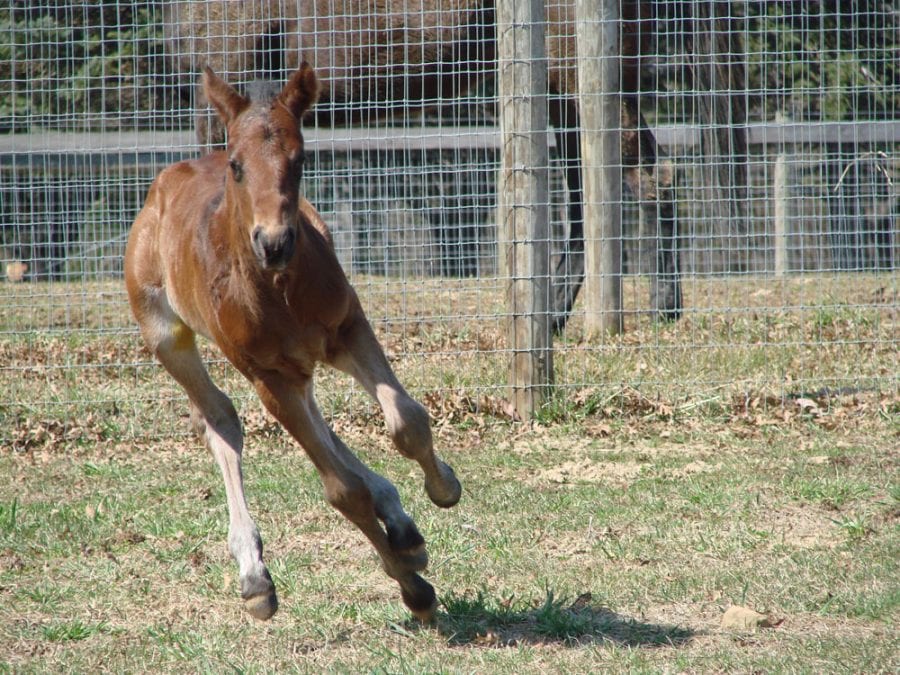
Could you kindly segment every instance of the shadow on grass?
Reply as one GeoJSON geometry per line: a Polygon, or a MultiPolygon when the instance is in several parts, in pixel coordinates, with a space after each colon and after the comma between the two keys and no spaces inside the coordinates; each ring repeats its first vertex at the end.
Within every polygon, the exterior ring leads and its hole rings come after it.
{"type": "Polygon", "coordinates": [[[693,630],[676,626],[647,623],[620,615],[605,607],[595,604],[590,593],[583,594],[572,602],[555,598],[552,590],[548,590],[542,602],[499,600],[489,597],[480,591],[474,596],[449,596],[442,601],[443,611],[439,611],[436,620],[436,629],[453,645],[508,646],[513,645],[559,643],[573,646],[599,642],[628,647],[678,647],[686,644],[697,634],[693,630]]]}

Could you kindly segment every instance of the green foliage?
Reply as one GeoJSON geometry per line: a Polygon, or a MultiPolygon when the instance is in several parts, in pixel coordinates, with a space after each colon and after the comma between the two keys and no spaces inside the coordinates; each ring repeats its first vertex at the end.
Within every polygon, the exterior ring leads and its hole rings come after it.
{"type": "Polygon", "coordinates": [[[582,641],[590,642],[602,638],[613,641],[638,642],[642,644],[669,643],[687,638],[691,632],[676,627],[644,626],[644,636],[636,623],[624,620],[609,610],[593,603],[591,595],[587,594],[573,600],[557,596],[549,587],[541,600],[518,599],[511,596],[501,600],[480,589],[474,596],[451,594],[442,601],[445,612],[439,619],[440,630],[448,636],[450,644],[482,644],[501,645],[507,642],[515,643],[527,636],[528,640],[536,642],[558,641],[564,644],[575,645],[582,641]],[[628,634],[628,640],[621,639],[624,633],[628,634]]]}
{"type": "Polygon", "coordinates": [[[0,503],[0,531],[4,531],[12,534],[15,530],[17,525],[18,505],[18,498],[14,497],[8,505],[0,503]]]}
{"type": "MultiPolygon", "coordinates": [[[[19,0],[0,8],[0,131],[23,131],[32,126],[85,128],[184,124],[186,119],[171,112],[189,107],[184,90],[173,86],[172,67],[166,61],[159,2],[93,0],[77,3],[33,3],[19,0]]],[[[828,0],[812,3],[788,2],[730,3],[735,29],[743,38],[742,52],[737,59],[745,62],[748,88],[757,103],[757,115],[768,117],[782,110],[798,118],[839,120],[891,118],[900,105],[900,62],[894,57],[900,44],[900,25],[891,4],[881,0],[862,0],[851,3],[828,0]]],[[[690,49],[691,35],[685,33],[685,22],[663,17],[681,3],[664,3],[669,6],[657,8],[660,17],[657,47],[663,60],[690,49]]],[[[680,67],[666,78],[665,88],[675,91],[691,91],[695,88],[680,67]]],[[[677,96],[678,104],[659,99],[660,111],[672,107],[679,115],[693,106],[692,96],[677,96]]],[[[659,85],[649,74],[644,84],[652,89],[659,85]]]]}
{"type": "Polygon", "coordinates": [[[829,1],[812,3],[765,2],[748,4],[749,32],[745,41],[749,59],[747,76],[749,91],[760,92],[760,113],[770,117],[776,111],[783,111],[798,119],[849,120],[864,119],[891,119],[900,105],[900,66],[893,56],[900,45],[900,28],[896,14],[886,2],[870,1],[849,3],[829,1]]]}
{"type": "Polygon", "coordinates": [[[854,500],[869,496],[872,491],[871,486],[841,477],[826,477],[816,476],[812,478],[794,478],[785,486],[789,494],[801,500],[820,503],[828,508],[839,509],[854,500]]]}
{"type": "Polygon", "coordinates": [[[18,132],[36,126],[71,129],[96,128],[101,125],[107,129],[127,125],[166,124],[166,118],[147,115],[161,108],[165,100],[166,71],[161,40],[161,26],[154,3],[95,0],[89,2],[40,4],[13,2],[0,10],[0,110],[0,130],[18,132]]]}

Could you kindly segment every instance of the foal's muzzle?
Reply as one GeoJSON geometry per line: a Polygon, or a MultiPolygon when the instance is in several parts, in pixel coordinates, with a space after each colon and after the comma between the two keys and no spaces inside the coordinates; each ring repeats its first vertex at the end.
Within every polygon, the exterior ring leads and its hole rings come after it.
{"type": "Polygon", "coordinates": [[[263,268],[278,270],[283,269],[291,259],[294,253],[296,244],[296,234],[292,228],[280,228],[273,233],[260,225],[253,228],[251,236],[253,250],[263,268]]]}

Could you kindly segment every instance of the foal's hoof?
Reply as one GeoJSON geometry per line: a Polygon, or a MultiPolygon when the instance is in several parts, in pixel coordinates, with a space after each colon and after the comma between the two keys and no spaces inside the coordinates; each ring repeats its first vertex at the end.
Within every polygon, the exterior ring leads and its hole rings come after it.
{"type": "Polygon", "coordinates": [[[241,580],[241,595],[244,601],[244,608],[250,615],[259,620],[268,620],[275,614],[278,608],[278,601],[274,585],[267,570],[263,576],[251,579],[247,578],[241,580]]]}
{"type": "Polygon", "coordinates": [[[430,623],[434,618],[438,603],[434,589],[430,584],[418,575],[412,575],[412,589],[401,588],[401,593],[404,603],[414,616],[420,621],[424,623],[430,623]]]}
{"type": "Polygon", "coordinates": [[[670,308],[658,308],[656,312],[656,317],[658,321],[674,322],[678,321],[682,315],[682,309],[679,307],[674,307],[670,308]]]}
{"type": "Polygon", "coordinates": [[[457,504],[460,499],[462,491],[461,485],[452,468],[448,465],[440,463],[439,468],[441,475],[439,483],[436,485],[426,481],[425,486],[427,494],[433,503],[438,506],[444,508],[449,508],[457,504]]]}
{"type": "Polygon", "coordinates": [[[655,288],[651,289],[651,295],[650,304],[655,310],[657,319],[664,321],[669,321],[674,322],[681,318],[683,310],[683,304],[680,286],[677,282],[673,283],[661,283],[655,288]]]}
{"type": "Polygon", "coordinates": [[[264,621],[270,619],[276,612],[278,608],[278,602],[276,593],[272,592],[271,594],[250,597],[244,600],[244,607],[247,612],[256,619],[264,621]]]}
{"type": "Polygon", "coordinates": [[[426,569],[428,562],[428,557],[424,539],[414,524],[410,521],[401,527],[388,527],[387,532],[389,544],[393,552],[399,556],[406,569],[410,571],[420,571],[426,569]]]}

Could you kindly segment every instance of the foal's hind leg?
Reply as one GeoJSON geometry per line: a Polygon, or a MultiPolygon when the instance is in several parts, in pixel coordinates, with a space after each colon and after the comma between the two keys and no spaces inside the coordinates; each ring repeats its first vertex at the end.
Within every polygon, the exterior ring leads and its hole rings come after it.
{"type": "Polygon", "coordinates": [[[266,620],[274,614],[278,606],[275,588],[262,556],[262,543],[257,527],[248,510],[243,488],[241,463],[243,436],[239,419],[231,401],[211,380],[196,347],[193,334],[171,311],[163,299],[162,317],[142,322],[145,339],[168,372],[180,383],[190,397],[192,425],[211,451],[223,475],[229,514],[229,549],[239,568],[241,594],[248,612],[256,618],[266,620]]]}
{"type": "Polygon", "coordinates": [[[430,498],[436,505],[447,508],[454,506],[461,497],[461,486],[451,467],[439,459],[434,452],[429,415],[423,406],[409,396],[394,374],[372,329],[365,317],[361,313],[342,331],[343,349],[331,358],[331,365],[352,375],[380,405],[384,414],[387,427],[395,446],[402,455],[418,462],[424,473],[426,490],[430,498]]]}
{"type": "Polygon", "coordinates": [[[298,381],[276,372],[266,372],[253,378],[261,399],[270,411],[301,444],[313,462],[322,479],[326,497],[329,503],[359,528],[374,546],[388,575],[398,581],[405,605],[420,619],[426,621],[432,618],[437,603],[433,587],[416,573],[426,566],[425,542],[412,520],[403,510],[396,490],[390,482],[369,469],[338,439],[321,416],[312,394],[311,380],[298,381]]]}

